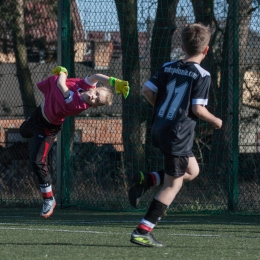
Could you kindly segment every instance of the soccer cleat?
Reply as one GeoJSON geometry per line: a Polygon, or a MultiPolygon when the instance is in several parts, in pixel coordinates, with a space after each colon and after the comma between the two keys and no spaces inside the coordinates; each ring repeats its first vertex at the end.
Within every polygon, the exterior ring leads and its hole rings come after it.
{"type": "Polygon", "coordinates": [[[131,186],[128,192],[128,196],[131,207],[132,206],[135,208],[137,208],[138,203],[139,204],[141,196],[149,189],[147,182],[147,175],[140,171],[139,174],[134,177],[133,183],[134,183],[132,187],[131,186]]]}
{"type": "Polygon", "coordinates": [[[40,216],[44,218],[47,218],[51,216],[53,212],[55,207],[56,207],[56,202],[54,196],[53,199],[46,199],[44,200],[42,210],[40,216]]]}
{"type": "Polygon", "coordinates": [[[166,245],[162,243],[157,241],[149,231],[147,234],[141,234],[136,230],[134,230],[131,236],[130,242],[140,245],[150,247],[166,247],[166,245]]]}

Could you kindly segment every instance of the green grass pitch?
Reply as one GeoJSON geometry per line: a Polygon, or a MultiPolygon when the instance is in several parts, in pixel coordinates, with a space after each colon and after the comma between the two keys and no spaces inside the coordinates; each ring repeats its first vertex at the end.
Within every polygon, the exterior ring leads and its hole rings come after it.
{"type": "Polygon", "coordinates": [[[1,208],[0,213],[0,260],[29,259],[73,259],[77,260],[84,259],[135,259],[139,260],[146,259],[152,260],[167,259],[197,260],[234,259],[260,259],[260,216],[214,215],[169,215],[162,219],[153,232],[156,239],[166,244],[167,248],[150,248],[138,246],[129,242],[131,233],[143,216],[144,212],[124,212],[120,213],[100,212],[67,209],[55,210],[54,214],[48,219],[40,219],[39,214],[40,209],[13,209],[1,208]]]}

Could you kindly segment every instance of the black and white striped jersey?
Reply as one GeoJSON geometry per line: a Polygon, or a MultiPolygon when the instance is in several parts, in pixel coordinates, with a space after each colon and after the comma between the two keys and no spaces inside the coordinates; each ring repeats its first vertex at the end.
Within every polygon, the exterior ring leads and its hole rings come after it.
{"type": "Polygon", "coordinates": [[[193,104],[207,105],[209,90],[211,82],[211,77],[209,72],[204,69],[198,64],[194,62],[189,62],[185,63],[181,60],[165,63],[155,75],[144,84],[157,94],[154,110],[152,132],[152,137],[154,145],[160,148],[163,153],[181,156],[185,156],[190,154],[193,146],[194,130],[196,123],[196,116],[192,113],[191,106],[193,104]]]}

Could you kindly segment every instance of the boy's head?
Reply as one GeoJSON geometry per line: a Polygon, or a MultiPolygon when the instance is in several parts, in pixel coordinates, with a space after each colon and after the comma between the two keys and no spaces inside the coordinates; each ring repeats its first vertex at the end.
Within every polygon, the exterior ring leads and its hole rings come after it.
{"type": "Polygon", "coordinates": [[[186,54],[190,56],[196,56],[203,53],[209,44],[211,33],[210,27],[204,25],[200,23],[195,23],[193,24],[187,25],[183,28],[181,36],[182,42],[182,47],[186,54]]]}
{"type": "Polygon", "coordinates": [[[82,93],[82,95],[87,104],[88,104],[93,107],[96,107],[106,105],[111,105],[113,100],[113,95],[112,91],[108,88],[104,87],[98,87],[94,89],[91,89],[82,93]]]}

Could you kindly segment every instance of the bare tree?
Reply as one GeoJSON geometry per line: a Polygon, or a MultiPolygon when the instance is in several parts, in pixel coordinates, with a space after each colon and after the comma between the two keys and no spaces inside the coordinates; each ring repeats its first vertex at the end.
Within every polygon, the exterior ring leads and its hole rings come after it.
{"type": "Polygon", "coordinates": [[[117,11],[120,28],[122,55],[122,63],[123,78],[129,81],[131,92],[128,98],[122,102],[123,106],[123,141],[124,145],[126,162],[128,162],[127,168],[131,172],[131,168],[136,171],[140,166],[141,168],[144,161],[144,152],[141,139],[142,132],[141,125],[141,107],[140,84],[140,72],[139,51],[138,40],[137,17],[137,0],[115,0],[117,11]]]}
{"type": "Polygon", "coordinates": [[[158,5],[154,25],[152,34],[151,51],[150,49],[151,61],[151,75],[155,73],[160,66],[165,62],[170,60],[171,47],[172,41],[172,37],[175,30],[176,29],[175,24],[176,11],[179,0],[168,0],[166,5],[164,0],[158,0],[158,5]]]}
{"type": "MultiPolygon", "coordinates": [[[[219,100],[216,99],[219,87],[218,83],[218,79],[221,57],[218,53],[219,49],[218,48],[219,40],[223,38],[223,30],[220,29],[217,21],[214,15],[214,0],[191,0],[194,12],[195,18],[195,22],[203,24],[210,27],[212,31],[212,35],[210,43],[210,47],[208,53],[203,61],[201,65],[211,73],[212,82],[211,84],[209,102],[208,108],[212,113],[217,114],[215,109],[216,105],[219,100]]],[[[209,156],[201,156],[211,152],[215,149],[217,150],[219,146],[213,146],[209,149],[208,144],[211,138],[212,131],[205,130],[203,127],[200,127],[200,131],[204,134],[199,133],[199,134],[196,133],[195,139],[195,143],[199,152],[198,159],[200,162],[205,163],[205,159],[209,156]],[[207,137],[210,133],[210,138],[205,138],[205,133],[207,137]]]]}
{"type": "MultiPolygon", "coordinates": [[[[200,22],[211,27],[213,32],[210,44],[210,49],[202,65],[211,72],[212,78],[212,85],[210,91],[210,99],[209,110],[213,110],[212,112],[223,119],[223,130],[216,134],[212,131],[208,131],[208,138],[211,141],[210,150],[206,149],[210,156],[204,156],[210,158],[210,170],[216,173],[225,173],[221,175],[225,179],[226,191],[228,198],[228,206],[230,210],[235,210],[238,202],[238,145],[239,113],[241,102],[245,69],[245,58],[246,48],[252,9],[252,0],[227,0],[228,6],[228,13],[226,21],[217,21],[214,15],[214,0],[190,0],[193,6],[196,22],[200,22]]],[[[201,155],[205,153],[200,147],[208,147],[196,136],[195,142],[201,155]]],[[[200,127],[200,131],[203,132],[203,127],[200,127]]],[[[201,156],[201,162],[205,162],[201,156]]],[[[204,136],[200,132],[199,136],[204,136]]]]}
{"type": "Polygon", "coordinates": [[[232,210],[236,209],[238,201],[238,152],[239,154],[238,146],[239,112],[241,107],[244,77],[246,66],[245,62],[247,41],[252,10],[252,0],[241,0],[234,2],[234,0],[228,0],[229,7],[228,12],[227,24],[224,37],[222,59],[220,89],[221,93],[226,93],[226,97],[225,102],[222,103],[223,117],[227,123],[224,129],[223,138],[224,147],[227,156],[223,159],[224,170],[228,176],[228,181],[229,185],[228,190],[228,201],[229,209],[232,210]]]}
{"type": "Polygon", "coordinates": [[[25,29],[24,6],[24,0],[17,0],[15,1],[4,1],[0,5],[0,13],[4,19],[1,19],[3,26],[7,28],[11,32],[16,62],[17,76],[23,104],[24,112],[25,117],[28,117],[35,108],[36,106],[36,102],[34,94],[34,90],[30,72],[28,64],[27,50],[25,42],[25,29]]]}
{"type": "MultiPolygon", "coordinates": [[[[174,32],[176,29],[175,22],[177,7],[179,1],[173,0],[167,1],[167,6],[163,0],[159,0],[158,3],[156,14],[151,37],[150,58],[150,72],[152,76],[165,62],[170,61],[170,56],[172,48],[172,40],[174,32]]],[[[152,116],[153,110],[151,105],[147,101],[143,109],[143,118],[145,118],[146,132],[146,139],[145,148],[146,160],[145,171],[151,171],[155,167],[162,167],[162,159],[158,150],[152,148],[151,134],[152,116]],[[153,159],[156,158],[156,160],[153,159]]]]}

